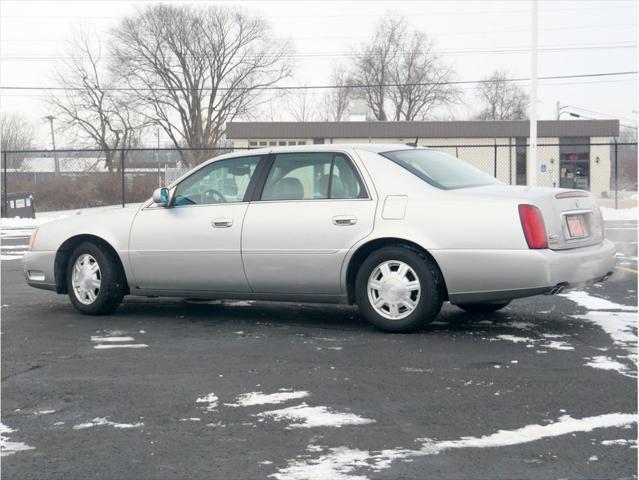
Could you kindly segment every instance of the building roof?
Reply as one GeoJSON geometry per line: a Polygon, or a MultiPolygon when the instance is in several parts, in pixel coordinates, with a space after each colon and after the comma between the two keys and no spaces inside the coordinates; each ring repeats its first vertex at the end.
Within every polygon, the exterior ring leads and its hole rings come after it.
{"type": "MultiPolygon", "coordinates": [[[[360,139],[375,138],[498,138],[527,137],[529,130],[529,121],[425,121],[403,122],[227,122],[226,135],[228,139],[281,139],[344,138],[360,139]]],[[[544,120],[538,122],[538,137],[613,137],[619,135],[619,120],[566,120],[550,121],[544,120]]]]}

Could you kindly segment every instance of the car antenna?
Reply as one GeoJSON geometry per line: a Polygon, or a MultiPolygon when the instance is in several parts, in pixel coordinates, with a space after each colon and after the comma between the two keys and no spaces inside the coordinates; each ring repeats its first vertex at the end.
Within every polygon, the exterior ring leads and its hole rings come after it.
{"type": "Polygon", "coordinates": [[[414,143],[408,143],[405,145],[409,146],[416,147],[418,146],[418,143],[419,137],[417,136],[414,143]]]}

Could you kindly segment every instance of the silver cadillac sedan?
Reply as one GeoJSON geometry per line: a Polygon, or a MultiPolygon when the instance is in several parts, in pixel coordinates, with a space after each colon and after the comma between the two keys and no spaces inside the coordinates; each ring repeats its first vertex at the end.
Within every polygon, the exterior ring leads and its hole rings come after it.
{"type": "Polygon", "coordinates": [[[113,313],[126,295],[358,304],[364,318],[385,331],[406,332],[420,327],[436,318],[445,300],[469,312],[495,312],[513,299],[542,294],[556,294],[565,288],[602,281],[612,274],[615,263],[615,246],[604,238],[602,217],[594,199],[585,191],[505,185],[461,160],[437,150],[400,145],[337,145],[331,144],[243,151],[220,156],[201,164],[166,188],[157,189],[143,205],[77,215],[42,225],[31,237],[30,250],[22,260],[28,285],[67,294],[77,310],[90,315],[113,313]]]}

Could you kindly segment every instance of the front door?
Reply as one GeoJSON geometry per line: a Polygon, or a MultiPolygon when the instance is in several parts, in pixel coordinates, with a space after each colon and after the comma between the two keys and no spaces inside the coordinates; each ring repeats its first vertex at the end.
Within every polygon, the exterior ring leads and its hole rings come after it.
{"type": "Polygon", "coordinates": [[[254,156],[221,160],[210,164],[198,170],[182,181],[173,189],[172,204],[168,207],[153,205],[143,209],[138,213],[133,223],[130,235],[130,259],[136,286],[142,289],[163,290],[223,292],[248,292],[249,288],[243,268],[240,249],[242,224],[248,206],[245,196],[260,157],[254,156]]]}
{"type": "Polygon", "coordinates": [[[275,155],[260,197],[249,205],[244,224],[242,247],[244,265],[251,289],[256,293],[337,295],[341,293],[340,278],[344,258],[351,247],[372,231],[376,202],[370,197],[360,176],[349,158],[343,154],[320,152],[316,153],[285,153],[275,155]]]}

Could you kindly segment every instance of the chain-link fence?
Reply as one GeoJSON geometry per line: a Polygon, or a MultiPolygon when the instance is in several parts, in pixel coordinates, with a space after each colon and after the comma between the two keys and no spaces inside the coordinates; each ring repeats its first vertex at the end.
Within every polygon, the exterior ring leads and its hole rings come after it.
{"type": "MultiPolygon", "coordinates": [[[[229,148],[186,149],[136,149],[104,151],[87,149],[2,151],[2,216],[12,216],[16,208],[25,204],[19,198],[34,204],[37,211],[45,211],[75,209],[141,202],[149,198],[155,188],[169,184],[193,166],[205,160],[234,150],[229,148]]],[[[538,144],[535,185],[589,190],[605,207],[626,208],[637,205],[637,143],[585,143],[563,141],[556,144],[538,144]]],[[[508,143],[497,143],[484,140],[471,144],[442,144],[441,138],[435,145],[421,139],[420,144],[442,150],[470,163],[507,184],[516,185],[528,185],[527,159],[529,155],[529,145],[514,139],[508,143]]]]}

